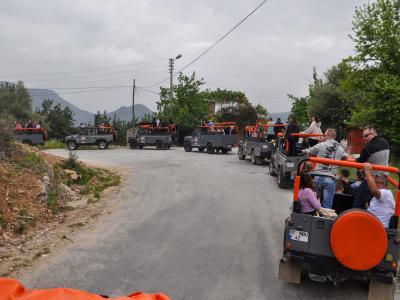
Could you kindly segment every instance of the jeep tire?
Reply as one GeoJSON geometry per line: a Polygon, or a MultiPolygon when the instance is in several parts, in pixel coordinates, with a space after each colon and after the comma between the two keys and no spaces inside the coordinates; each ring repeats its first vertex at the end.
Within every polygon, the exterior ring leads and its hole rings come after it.
{"type": "Polygon", "coordinates": [[[74,141],[68,141],[67,144],[68,149],[71,150],[76,150],[78,147],[77,143],[74,141]]]}
{"type": "Polygon", "coordinates": [[[164,142],[159,140],[159,141],[156,142],[156,148],[159,149],[165,149],[165,145],[164,142]]]}
{"type": "Polygon", "coordinates": [[[210,154],[215,154],[215,149],[212,143],[208,143],[206,147],[207,149],[207,153],[210,154]]]}
{"type": "Polygon", "coordinates": [[[98,148],[101,150],[106,150],[108,148],[108,144],[107,141],[103,140],[99,140],[101,141],[98,141],[98,148]]]}
{"type": "Polygon", "coordinates": [[[193,147],[192,146],[189,142],[186,142],[184,145],[184,150],[187,152],[191,152],[193,147]]]}
{"type": "Polygon", "coordinates": [[[130,141],[129,145],[130,149],[136,149],[138,146],[138,144],[136,140],[131,140],[133,141],[130,141]]]}

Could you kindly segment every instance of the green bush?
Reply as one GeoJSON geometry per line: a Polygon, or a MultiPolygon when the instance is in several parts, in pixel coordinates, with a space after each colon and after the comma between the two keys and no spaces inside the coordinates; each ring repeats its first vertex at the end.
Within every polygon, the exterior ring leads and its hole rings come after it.
{"type": "Polygon", "coordinates": [[[65,148],[65,144],[55,139],[51,139],[51,140],[44,142],[46,143],[42,146],[38,146],[38,148],[42,150],[51,149],[63,149],[65,148]]]}

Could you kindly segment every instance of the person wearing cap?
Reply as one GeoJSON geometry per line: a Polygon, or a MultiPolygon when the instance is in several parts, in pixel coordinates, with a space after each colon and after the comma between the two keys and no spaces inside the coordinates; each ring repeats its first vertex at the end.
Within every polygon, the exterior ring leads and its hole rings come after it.
{"type": "Polygon", "coordinates": [[[383,173],[376,173],[374,176],[372,173],[372,167],[370,163],[365,163],[364,168],[366,179],[369,189],[373,196],[368,209],[367,210],[378,218],[383,224],[385,228],[389,227],[390,218],[394,215],[395,205],[394,198],[392,192],[388,188],[388,181],[387,176],[383,173]]]}
{"type": "MultiPolygon", "coordinates": [[[[381,165],[389,165],[390,148],[389,143],[383,138],[378,136],[376,129],[372,126],[368,125],[363,128],[363,134],[362,136],[365,143],[366,143],[359,156],[356,160],[356,162],[362,163],[366,163],[381,165]]],[[[353,208],[358,208],[365,209],[367,205],[373,196],[371,192],[368,187],[367,181],[364,179],[359,186],[355,195],[355,199],[353,204],[353,208]]],[[[373,172],[374,174],[378,172],[373,172]]]]}
{"type": "MultiPolygon", "coordinates": [[[[338,166],[334,165],[317,164],[313,173],[315,176],[315,182],[318,195],[321,200],[322,198],[322,206],[326,208],[331,208],[332,206],[336,185],[336,178],[337,170],[338,166]]],[[[335,129],[329,128],[325,131],[324,137],[325,141],[318,144],[311,148],[302,150],[302,153],[309,155],[313,155],[318,157],[339,160],[345,160],[348,156],[344,149],[340,145],[336,140],[336,133],[335,129]]]]}

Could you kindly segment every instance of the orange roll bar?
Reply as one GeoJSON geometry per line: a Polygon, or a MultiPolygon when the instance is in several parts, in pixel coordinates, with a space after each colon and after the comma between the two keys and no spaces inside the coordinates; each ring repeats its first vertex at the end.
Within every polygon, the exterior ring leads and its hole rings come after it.
{"type": "Polygon", "coordinates": [[[295,177],[294,188],[293,201],[297,202],[299,200],[298,197],[300,186],[300,176],[298,175],[295,177]]]}
{"type": "MultiPolygon", "coordinates": [[[[336,160],[324,158],[314,157],[310,157],[308,161],[318,163],[329,165],[334,165],[348,167],[360,169],[364,169],[364,163],[359,163],[351,161],[341,160],[336,160]]],[[[393,173],[397,173],[399,172],[398,168],[388,166],[378,165],[371,165],[373,170],[377,171],[381,171],[393,173]]]]}

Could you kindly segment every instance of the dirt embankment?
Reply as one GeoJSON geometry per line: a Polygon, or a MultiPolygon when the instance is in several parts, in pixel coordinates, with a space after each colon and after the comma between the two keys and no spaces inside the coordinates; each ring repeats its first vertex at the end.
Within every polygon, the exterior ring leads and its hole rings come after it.
{"type": "Polygon", "coordinates": [[[8,155],[0,160],[0,276],[10,276],[22,267],[33,264],[39,257],[48,255],[57,244],[61,242],[74,242],[70,237],[71,233],[88,224],[99,216],[107,205],[100,200],[110,188],[115,189],[120,183],[120,176],[114,172],[98,168],[88,167],[81,163],[73,156],[66,160],[49,154],[40,153],[36,148],[27,146],[17,143],[13,143],[8,155]]]}

